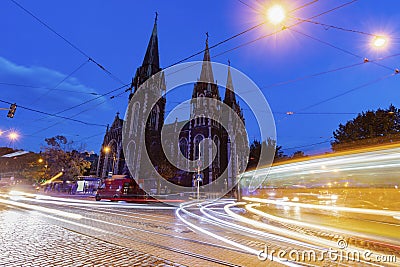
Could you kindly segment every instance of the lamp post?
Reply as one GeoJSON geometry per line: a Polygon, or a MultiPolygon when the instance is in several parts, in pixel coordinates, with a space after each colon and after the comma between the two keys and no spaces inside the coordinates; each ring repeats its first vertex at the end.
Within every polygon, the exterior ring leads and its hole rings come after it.
{"type": "Polygon", "coordinates": [[[200,172],[200,168],[202,164],[201,159],[201,152],[200,141],[198,145],[199,153],[198,153],[199,155],[197,165],[198,169],[197,170],[197,175],[196,179],[197,185],[197,199],[199,203],[200,200],[200,189],[199,191],[200,183],[200,179],[201,175],[200,172]]]}

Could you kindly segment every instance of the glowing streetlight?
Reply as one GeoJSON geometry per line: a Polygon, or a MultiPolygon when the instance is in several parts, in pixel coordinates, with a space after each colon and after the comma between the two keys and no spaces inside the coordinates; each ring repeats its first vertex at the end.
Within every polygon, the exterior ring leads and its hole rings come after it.
{"type": "Polygon", "coordinates": [[[44,160],[41,158],[39,158],[38,161],[38,163],[43,163],[44,160]]]}
{"type": "Polygon", "coordinates": [[[110,147],[104,147],[103,151],[106,153],[109,153],[111,151],[110,147]]]}
{"type": "Polygon", "coordinates": [[[385,47],[387,43],[387,39],[385,37],[381,36],[375,36],[372,42],[373,46],[376,48],[381,48],[385,47]]]}
{"type": "Polygon", "coordinates": [[[9,141],[15,141],[19,138],[19,134],[16,132],[11,132],[8,134],[8,138],[11,140],[9,141]]]}
{"type": "Polygon", "coordinates": [[[286,13],[284,9],[281,5],[276,4],[276,5],[271,6],[267,11],[267,18],[272,24],[276,25],[282,23],[286,17],[286,13]]]}

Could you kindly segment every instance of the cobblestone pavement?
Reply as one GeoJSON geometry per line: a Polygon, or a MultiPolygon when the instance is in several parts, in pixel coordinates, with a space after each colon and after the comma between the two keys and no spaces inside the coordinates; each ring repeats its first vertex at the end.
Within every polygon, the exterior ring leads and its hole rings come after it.
{"type": "Polygon", "coordinates": [[[184,266],[168,260],[135,250],[107,242],[91,237],[67,230],[57,225],[51,224],[43,220],[39,214],[32,212],[4,209],[0,211],[0,242],[1,246],[0,261],[0,266],[8,267],[17,266],[111,266],[184,266]]]}
{"type": "MultiPolygon", "coordinates": [[[[250,225],[235,220],[223,212],[225,203],[212,204],[210,209],[204,214],[197,204],[191,205],[183,212],[157,205],[131,204],[89,201],[85,199],[70,199],[31,195],[24,197],[0,196],[0,266],[154,266],[283,266],[275,260],[260,261],[255,254],[264,249],[267,244],[271,250],[299,250],[309,248],[309,246],[290,238],[272,238],[267,228],[260,234],[250,230],[257,230],[257,227],[241,228],[250,225]],[[207,212],[215,217],[210,221],[206,216],[207,212]],[[204,234],[204,231],[214,234],[214,236],[204,234]],[[250,252],[243,247],[251,248],[253,252],[250,252]],[[189,226],[182,222],[186,220],[189,226]]],[[[284,263],[290,266],[367,266],[365,262],[346,264],[333,261],[325,261],[309,264],[298,262],[284,263]]],[[[396,266],[392,264],[372,264],[372,266],[396,266]]],[[[301,227],[293,230],[304,231],[301,227]]]]}
{"type": "Polygon", "coordinates": [[[92,202],[95,206],[73,204],[55,199],[39,201],[33,198],[23,200],[19,199],[12,205],[3,205],[0,201],[0,245],[1,249],[0,266],[150,266],[267,266],[259,261],[256,256],[251,255],[212,238],[193,231],[180,222],[175,215],[175,210],[137,209],[127,209],[116,206],[110,207],[104,203],[92,202]]]}

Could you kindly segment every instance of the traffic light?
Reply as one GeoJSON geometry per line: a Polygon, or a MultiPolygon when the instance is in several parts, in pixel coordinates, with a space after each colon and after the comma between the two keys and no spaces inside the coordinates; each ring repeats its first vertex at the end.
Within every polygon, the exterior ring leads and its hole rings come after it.
{"type": "Polygon", "coordinates": [[[12,104],[11,103],[7,117],[9,118],[13,118],[17,107],[16,103],[12,104]]]}

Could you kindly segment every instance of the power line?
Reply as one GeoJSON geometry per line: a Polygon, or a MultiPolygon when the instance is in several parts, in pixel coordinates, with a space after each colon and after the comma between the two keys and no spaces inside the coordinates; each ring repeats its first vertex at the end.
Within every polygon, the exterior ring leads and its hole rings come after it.
{"type": "Polygon", "coordinates": [[[41,95],[33,101],[32,100],[31,104],[35,104],[36,103],[42,98],[47,95],[52,91],[54,90],[73,75],[85,65],[86,65],[87,62],[89,62],[89,60],[86,60],[75,69],[69,74],[63,78],[60,82],[58,82],[54,88],[50,88],[48,91],[41,95]]]}
{"type": "MultiPolygon", "coordinates": [[[[300,24],[305,23],[300,21],[289,26],[284,26],[280,29],[268,34],[262,36],[247,42],[241,44],[237,46],[218,54],[212,57],[213,58],[217,57],[230,52],[258,41],[267,37],[269,37],[277,34],[281,32],[286,29],[292,28],[300,24]]],[[[359,0],[353,0],[340,5],[326,11],[310,17],[310,18],[307,19],[313,19],[329,13],[337,10],[353,3],[359,0]]]]}
{"type": "Polygon", "coordinates": [[[330,139],[332,139],[332,137],[330,137],[329,140],[325,140],[325,141],[318,142],[306,145],[294,146],[296,147],[282,148],[285,150],[299,149],[300,148],[310,147],[322,144],[329,143],[331,142],[330,139]]]}
{"type": "Polygon", "coordinates": [[[287,111],[289,112],[271,112],[274,114],[284,114],[293,116],[294,115],[356,115],[359,113],[353,112],[293,112],[287,111]]]}
{"type": "MultiPolygon", "coordinates": [[[[34,15],[30,12],[24,8],[15,1],[11,0],[13,2],[25,11],[36,19],[42,24],[65,41],[70,45],[77,50],[91,61],[98,65],[101,69],[109,73],[105,68],[96,62],[84,52],[70,42],[34,15]]],[[[240,33],[230,37],[208,48],[211,49],[222,44],[256,28],[264,24],[266,22],[263,22],[248,29],[240,33]]],[[[56,115],[62,113],[80,106],[95,100],[99,98],[109,94],[115,90],[107,93],[69,108],[56,113],[57,114],[43,113],[41,114],[52,115],[56,115]]],[[[354,0],[349,2],[317,15],[310,18],[311,19],[333,11],[356,1],[358,0],[354,0]]],[[[205,50],[196,53],[184,59],[179,61],[173,65],[180,63],[189,59],[204,52],[205,50]]],[[[252,41],[253,42],[266,37],[267,36],[262,37],[252,41]]],[[[301,23],[297,23],[295,24],[288,27],[293,27],[301,23]]],[[[129,85],[128,83],[122,87],[118,88],[117,90],[129,85]]],[[[68,119],[68,118],[60,116],[54,116],[57,117],[68,119]]],[[[315,1],[311,1],[310,3],[317,2],[315,1]]],[[[228,51],[234,50],[233,48],[228,51]]],[[[270,34],[266,36],[273,35],[270,34]]],[[[73,120],[76,121],[78,120],[73,120]]]]}
{"type": "Polygon", "coordinates": [[[109,95],[126,87],[130,85],[130,83],[126,84],[125,84],[122,86],[107,92],[96,97],[88,100],[76,105],[63,110],[56,113],[56,114],[60,114],[65,112],[76,108],[86,104],[94,101],[102,97],[109,95]]]}
{"type": "Polygon", "coordinates": [[[250,5],[245,2],[241,0],[237,0],[237,1],[246,6],[254,11],[256,11],[258,14],[260,11],[250,5]]]}
{"type": "Polygon", "coordinates": [[[71,90],[55,88],[46,87],[40,86],[28,85],[24,84],[20,84],[4,82],[0,82],[0,85],[12,86],[16,87],[20,87],[36,89],[46,90],[50,90],[64,92],[75,93],[84,94],[95,95],[99,95],[99,93],[92,92],[88,92],[71,90]]]}
{"type": "MultiPolygon", "coordinates": [[[[113,93],[122,89],[128,85],[130,84],[125,84],[127,85],[124,85],[115,89],[109,91],[96,97],[80,103],[76,105],[63,110],[55,113],[53,114],[58,115],[65,112],[76,108],[86,104],[94,101],[98,99],[113,93]]],[[[34,120],[35,122],[40,121],[46,118],[47,117],[44,117],[34,120]]],[[[107,101],[104,101],[100,103],[104,103],[107,101]]],[[[78,115],[82,113],[81,111],[78,115]]],[[[49,127],[50,128],[54,126],[49,127]]],[[[98,106],[97,104],[96,106],[98,106]]]]}
{"type": "MultiPolygon", "coordinates": [[[[358,58],[364,58],[352,52],[337,46],[330,43],[317,38],[310,35],[294,29],[290,29],[290,30],[299,34],[307,37],[318,42],[322,43],[335,49],[358,58]]],[[[387,66],[374,62],[373,63],[373,64],[393,71],[394,69],[391,68],[387,66]]]]}
{"type": "Polygon", "coordinates": [[[383,76],[360,85],[345,91],[341,93],[331,97],[325,99],[313,104],[306,107],[300,110],[301,111],[309,109],[319,105],[330,101],[345,95],[360,89],[371,85],[386,79],[392,77],[396,75],[395,73],[391,73],[391,74],[383,76]]]}
{"type": "MultiPolygon", "coordinates": [[[[240,36],[257,28],[258,28],[266,23],[266,21],[264,21],[260,23],[239,33],[234,35],[219,42],[209,47],[209,51],[210,50],[227,42],[240,36]]],[[[180,63],[187,61],[187,60],[192,58],[205,52],[206,48],[202,50],[197,52],[193,54],[166,67],[167,68],[171,67],[180,63]]],[[[319,0],[314,0],[305,4],[290,11],[291,12],[298,10],[314,3],[318,1],[319,0]]],[[[238,0],[238,1],[247,6],[251,8],[253,8],[240,0],[238,0]]],[[[356,1],[358,0],[354,0],[352,1],[356,1]]]]}
{"type": "Polygon", "coordinates": [[[85,52],[70,41],[63,36],[34,14],[16,1],[14,0],[9,0],[12,2],[21,9],[25,12],[31,16],[41,24],[60,38],[85,57],[90,61],[97,65],[98,67],[106,73],[112,78],[122,84],[124,84],[124,82],[114,75],[102,65],[100,63],[95,60],[85,52]]]}
{"type": "Polygon", "coordinates": [[[302,80],[327,74],[336,72],[342,70],[366,64],[367,63],[381,61],[390,58],[400,56],[400,53],[395,53],[397,54],[394,54],[383,57],[370,60],[371,59],[365,59],[361,62],[343,66],[329,70],[324,71],[312,74],[299,77],[285,81],[280,82],[260,87],[260,89],[265,89],[278,86],[284,85],[302,80]]]}
{"type": "MultiPolygon", "coordinates": [[[[257,28],[265,24],[265,20],[264,22],[258,24],[241,32],[223,40],[209,47],[209,51],[210,50],[231,40],[240,36],[257,28]]],[[[186,61],[192,58],[205,52],[207,50],[205,49],[202,50],[197,52],[193,54],[166,67],[167,68],[168,68],[186,61]]]]}
{"type": "MultiPolygon", "coordinates": [[[[107,101],[105,100],[97,104],[92,107],[88,108],[73,115],[68,118],[73,118],[78,116],[85,112],[92,110],[96,107],[101,105],[105,103],[107,101]]],[[[35,132],[31,134],[33,136],[37,134],[45,131],[56,126],[61,124],[62,122],[63,121],[59,121],[51,125],[36,131],[35,132]]]]}
{"type": "MultiPolygon", "coordinates": [[[[358,30],[351,29],[333,25],[328,24],[312,20],[308,19],[304,19],[300,18],[292,17],[293,18],[300,21],[307,22],[311,24],[322,26],[327,30],[331,28],[338,30],[344,31],[346,32],[355,33],[372,37],[377,37],[378,35],[362,31],[358,30]]],[[[397,37],[396,39],[398,39],[397,37]]]]}
{"type": "MultiPolygon", "coordinates": [[[[98,124],[86,122],[79,120],[74,119],[62,116],[56,115],[58,114],[53,114],[46,112],[38,110],[23,106],[19,105],[18,104],[18,108],[24,109],[30,111],[37,113],[43,114],[48,116],[60,118],[80,123],[87,125],[98,126],[104,127],[105,125],[98,124]]],[[[11,105],[13,103],[3,100],[0,99],[0,102],[11,105]]]]}

